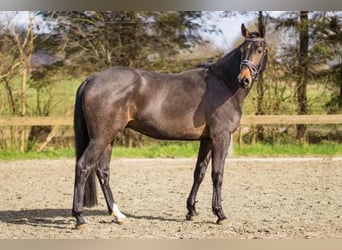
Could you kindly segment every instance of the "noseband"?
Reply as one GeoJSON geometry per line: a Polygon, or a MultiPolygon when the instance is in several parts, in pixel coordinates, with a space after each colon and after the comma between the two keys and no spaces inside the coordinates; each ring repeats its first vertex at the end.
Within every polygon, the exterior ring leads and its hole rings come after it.
{"type": "MultiPolygon", "coordinates": [[[[257,80],[258,78],[265,55],[267,53],[267,49],[264,45],[263,55],[259,62],[258,66],[251,61],[247,59],[242,60],[240,64],[240,71],[244,65],[245,66],[249,69],[253,80],[257,80]]],[[[266,44],[263,38],[246,38],[245,41],[258,42],[263,42],[266,46],[266,44]]],[[[248,57],[249,53],[249,51],[248,50],[246,58],[248,57]]]]}

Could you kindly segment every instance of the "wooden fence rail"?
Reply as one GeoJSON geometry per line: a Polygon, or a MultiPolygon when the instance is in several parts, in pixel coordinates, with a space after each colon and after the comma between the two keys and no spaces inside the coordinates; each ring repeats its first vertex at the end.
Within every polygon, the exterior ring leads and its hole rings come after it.
{"type": "Polygon", "coordinates": [[[242,116],[241,123],[241,125],[250,125],[273,124],[342,124],[342,115],[268,115],[258,116],[252,115],[248,116],[242,116]]]}
{"type": "MultiPolygon", "coordinates": [[[[342,124],[342,115],[265,115],[261,116],[251,115],[242,116],[241,125],[250,125],[267,124],[271,125],[280,124],[342,124]]],[[[69,116],[64,117],[0,117],[0,126],[73,126],[73,117],[69,116]]]]}
{"type": "Polygon", "coordinates": [[[73,117],[0,117],[0,126],[72,126],[73,124],[73,117]]]}

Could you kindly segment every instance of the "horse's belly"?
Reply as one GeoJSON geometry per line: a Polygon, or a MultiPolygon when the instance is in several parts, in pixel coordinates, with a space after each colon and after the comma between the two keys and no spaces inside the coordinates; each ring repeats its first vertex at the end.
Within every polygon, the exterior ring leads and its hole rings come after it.
{"type": "Polygon", "coordinates": [[[206,130],[204,125],[197,127],[187,125],[183,125],[179,123],[171,121],[162,123],[158,122],[145,122],[133,120],[128,123],[127,127],[139,132],[145,135],[158,139],[181,140],[196,140],[202,138],[206,134],[206,130]]]}

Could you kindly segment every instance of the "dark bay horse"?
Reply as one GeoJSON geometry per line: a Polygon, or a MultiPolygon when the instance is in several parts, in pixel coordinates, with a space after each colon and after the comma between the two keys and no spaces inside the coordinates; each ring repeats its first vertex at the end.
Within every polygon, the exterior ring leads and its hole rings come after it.
{"type": "Polygon", "coordinates": [[[212,170],[211,175],[213,184],[212,211],[218,218],[217,223],[221,224],[226,218],[221,205],[221,188],[226,154],[230,141],[231,135],[239,126],[244,100],[258,75],[265,69],[267,58],[267,51],[264,35],[265,31],[263,25],[259,26],[259,31],[251,32],[242,23],[241,30],[245,39],[243,43],[219,60],[210,64],[206,64],[178,74],[164,74],[123,67],[114,67],[91,76],[82,83],[77,92],[74,117],[75,140],[76,146],[76,162],[74,195],[72,213],[77,221],[76,228],[81,228],[85,223],[83,216],[83,206],[94,206],[97,202],[95,180],[97,175],[107,204],[108,210],[118,224],[124,221],[125,215],[120,212],[109,185],[109,165],[111,157],[112,142],[117,132],[126,128],[131,128],[141,133],[158,139],[185,140],[200,140],[200,146],[194,174],[194,182],[189,196],[187,200],[187,212],[186,219],[191,220],[197,215],[195,207],[196,196],[210,160],[212,159],[212,170]]]}

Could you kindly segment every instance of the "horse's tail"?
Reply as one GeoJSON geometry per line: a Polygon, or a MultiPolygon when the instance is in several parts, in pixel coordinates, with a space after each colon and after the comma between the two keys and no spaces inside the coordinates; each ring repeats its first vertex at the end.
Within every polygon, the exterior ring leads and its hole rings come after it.
{"type": "MultiPolygon", "coordinates": [[[[78,178],[77,171],[77,163],[81,157],[88,145],[90,140],[89,137],[85,119],[84,118],[83,109],[82,105],[84,88],[88,80],[85,80],[79,88],[77,92],[75,105],[74,116],[74,128],[75,142],[76,160],[75,183],[76,185],[76,178],[78,178]]],[[[93,169],[85,184],[85,191],[83,205],[86,207],[92,207],[97,205],[97,196],[95,174],[95,169],[93,169]]]]}

